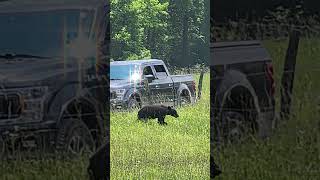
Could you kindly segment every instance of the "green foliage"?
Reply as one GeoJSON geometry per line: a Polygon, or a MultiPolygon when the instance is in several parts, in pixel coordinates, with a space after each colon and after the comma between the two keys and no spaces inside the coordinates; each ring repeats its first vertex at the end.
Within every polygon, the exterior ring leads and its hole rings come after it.
{"type": "Polygon", "coordinates": [[[209,14],[208,6],[209,0],[189,0],[185,1],[155,0],[111,0],[111,30],[112,34],[111,51],[112,60],[126,60],[152,58],[162,59],[170,64],[183,66],[205,62],[209,57],[208,47],[209,37],[208,28],[209,30],[209,21],[207,21],[209,14]]]}
{"type": "MultiPolygon", "coordinates": [[[[158,0],[111,0],[111,28],[112,36],[111,49],[112,59],[117,60],[139,59],[144,58],[150,58],[151,54],[150,50],[146,47],[145,42],[149,40],[147,35],[150,30],[157,32],[161,32],[167,30],[167,23],[166,23],[168,15],[167,11],[168,3],[165,2],[163,3],[158,0]]],[[[165,37],[159,36],[157,39],[157,43],[161,42],[165,42],[165,37]]]]}

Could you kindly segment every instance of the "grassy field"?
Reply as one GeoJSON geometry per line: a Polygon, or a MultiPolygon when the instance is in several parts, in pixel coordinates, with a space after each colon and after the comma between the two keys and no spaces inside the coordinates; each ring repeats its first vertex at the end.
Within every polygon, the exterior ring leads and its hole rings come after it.
{"type": "Polygon", "coordinates": [[[209,99],[209,74],[206,74],[204,78],[203,97],[196,105],[188,107],[178,108],[177,110],[180,116],[178,119],[167,116],[166,121],[169,125],[165,126],[159,126],[156,120],[152,120],[147,123],[137,121],[137,112],[127,113],[111,113],[111,179],[164,179],[168,180],[173,179],[209,179],[209,157],[210,153],[209,140],[209,130],[210,126],[209,121],[210,116],[209,99]]]}
{"type": "MultiPolygon", "coordinates": [[[[318,106],[320,93],[320,40],[302,39],[300,43],[295,76],[292,112],[292,118],[286,122],[280,122],[279,127],[275,131],[273,136],[267,141],[263,141],[255,140],[242,145],[229,147],[215,151],[217,161],[224,172],[218,179],[226,179],[230,180],[241,179],[278,179],[289,180],[312,179],[320,179],[320,115],[318,106]]],[[[268,41],[263,42],[271,54],[274,63],[276,76],[277,90],[277,112],[279,109],[279,86],[281,78],[284,60],[288,42],[278,41],[268,41]]]]}
{"type": "Polygon", "coordinates": [[[48,160],[49,159],[43,160],[33,160],[25,161],[27,160],[22,161],[16,160],[17,161],[4,162],[2,161],[0,165],[0,179],[3,180],[88,180],[86,168],[88,164],[87,158],[82,158],[84,159],[79,159],[70,161],[48,160]]]}
{"type": "MultiPolygon", "coordinates": [[[[320,179],[320,117],[319,108],[317,109],[320,93],[320,44],[320,40],[303,39],[300,44],[297,66],[297,70],[294,91],[293,108],[292,106],[293,116],[288,122],[280,122],[279,128],[275,130],[274,135],[267,141],[256,140],[241,145],[228,147],[215,152],[217,164],[222,168],[223,174],[216,179],[238,180],[249,179],[278,179],[282,180],[320,179]]],[[[155,120],[145,124],[137,121],[135,113],[111,113],[111,179],[209,179],[209,75],[207,74],[204,80],[203,98],[195,106],[178,109],[180,115],[178,119],[167,117],[168,126],[163,127],[158,125],[155,120]]],[[[67,179],[87,179],[86,173],[87,159],[66,162],[50,160],[36,161],[14,161],[9,163],[5,162],[0,163],[0,179],[17,180],[33,179],[37,180],[44,179],[54,180],[67,179]]],[[[283,64],[287,46],[287,42],[279,41],[268,41],[263,42],[272,56],[275,67],[277,90],[279,92],[279,86],[283,64]]],[[[279,108],[279,93],[277,93],[277,111],[279,108]]]]}

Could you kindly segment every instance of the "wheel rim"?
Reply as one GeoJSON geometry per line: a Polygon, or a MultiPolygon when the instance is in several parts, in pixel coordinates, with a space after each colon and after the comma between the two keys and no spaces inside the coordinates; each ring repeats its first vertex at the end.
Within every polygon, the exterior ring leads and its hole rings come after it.
{"type": "Polygon", "coordinates": [[[139,104],[138,103],[135,99],[131,99],[129,102],[129,109],[138,109],[139,108],[139,104]]]}
{"type": "Polygon", "coordinates": [[[90,151],[89,145],[88,145],[84,139],[84,138],[77,134],[72,137],[71,138],[68,144],[68,151],[72,154],[78,154],[89,153],[90,151]]]}
{"type": "Polygon", "coordinates": [[[184,106],[191,103],[191,98],[188,96],[180,96],[180,106],[184,106]]]}
{"type": "Polygon", "coordinates": [[[229,121],[229,127],[227,135],[228,140],[232,143],[238,143],[242,142],[245,136],[246,132],[245,130],[246,128],[242,121],[238,119],[228,119],[229,121]]]}
{"type": "Polygon", "coordinates": [[[249,133],[249,128],[248,123],[246,123],[244,118],[236,113],[227,113],[227,117],[224,119],[225,123],[224,132],[225,141],[232,144],[238,144],[245,141],[248,137],[249,133]]]}

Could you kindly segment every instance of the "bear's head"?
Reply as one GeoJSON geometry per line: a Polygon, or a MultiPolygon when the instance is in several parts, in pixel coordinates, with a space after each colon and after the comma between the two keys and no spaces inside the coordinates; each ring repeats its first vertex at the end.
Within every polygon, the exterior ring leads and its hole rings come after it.
{"type": "Polygon", "coordinates": [[[172,108],[174,107],[168,106],[168,115],[170,115],[176,118],[180,117],[179,116],[176,110],[174,109],[172,108]]]}

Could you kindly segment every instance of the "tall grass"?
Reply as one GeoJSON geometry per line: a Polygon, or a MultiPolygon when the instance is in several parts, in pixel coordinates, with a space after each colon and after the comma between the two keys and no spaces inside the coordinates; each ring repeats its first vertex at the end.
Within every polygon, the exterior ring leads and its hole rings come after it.
{"type": "Polygon", "coordinates": [[[0,168],[0,179],[3,180],[88,180],[87,170],[86,170],[88,163],[88,158],[78,158],[80,159],[66,161],[53,159],[33,160],[26,160],[22,161],[18,160],[6,161],[1,161],[0,168]]]}
{"type": "MultiPolygon", "coordinates": [[[[180,116],[178,119],[168,116],[166,118],[167,126],[159,126],[155,119],[145,123],[137,121],[137,111],[130,113],[111,113],[111,178],[114,179],[199,179],[209,179],[209,157],[210,153],[209,142],[210,115],[209,85],[209,75],[205,74],[204,81],[203,94],[202,99],[193,106],[178,108],[177,111],[180,116]]],[[[199,79],[197,74],[196,79],[199,79]]]]}

